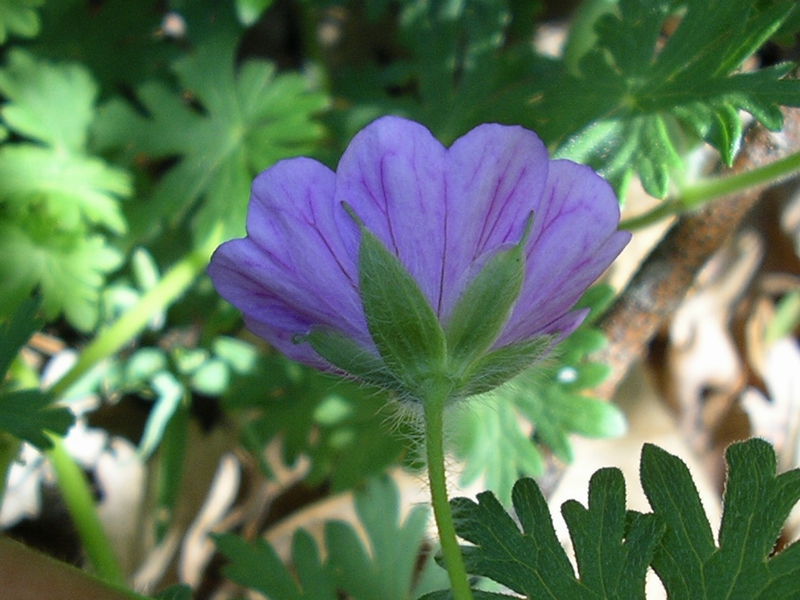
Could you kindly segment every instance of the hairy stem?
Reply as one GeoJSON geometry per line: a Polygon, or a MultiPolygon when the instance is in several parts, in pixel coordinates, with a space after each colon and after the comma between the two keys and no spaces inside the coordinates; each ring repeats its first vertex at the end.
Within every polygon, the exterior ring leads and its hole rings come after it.
{"type": "Polygon", "coordinates": [[[429,478],[433,510],[438,530],[443,557],[450,581],[454,600],[472,600],[472,594],[457,539],[452,514],[447,496],[443,431],[444,407],[447,395],[435,389],[424,402],[424,409],[426,436],[426,448],[429,478]]]}

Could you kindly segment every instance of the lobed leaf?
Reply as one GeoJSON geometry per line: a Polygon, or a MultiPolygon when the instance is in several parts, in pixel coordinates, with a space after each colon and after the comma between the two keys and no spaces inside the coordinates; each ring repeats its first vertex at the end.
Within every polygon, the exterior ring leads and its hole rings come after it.
{"type": "Polygon", "coordinates": [[[466,498],[457,498],[451,501],[458,535],[474,545],[462,547],[466,567],[469,573],[487,577],[528,598],[551,598],[561,600],[607,598],[644,598],[644,583],[646,570],[663,530],[663,525],[652,515],[627,516],[625,505],[625,484],[619,469],[603,469],[594,474],[590,483],[588,509],[572,500],[561,507],[576,550],[578,576],[557,538],[546,502],[535,481],[523,478],[515,484],[512,497],[519,526],[490,492],[478,494],[478,504],[466,498]]]}
{"type": "Polygon", "coordinates": [[[727,450],[728,476],[725,489],[723,515],[719,533],[719,547],[715,543],[709,523],[688,470],[681,460],[650,444],[645,445],[642,452],[641,475],[642,485],[653,509],[666,525],[666,532],[653,561],[653,567],[665,586],[670,598],[793,598],[800,597],[796,582],[800,572],[800,546],[797,542],[775,556],[771,552],[789,513],[800,498],[800,468],[775,476],[776,460],[774,451],[768,443],[757,438],[731,445],[727,450]]]}

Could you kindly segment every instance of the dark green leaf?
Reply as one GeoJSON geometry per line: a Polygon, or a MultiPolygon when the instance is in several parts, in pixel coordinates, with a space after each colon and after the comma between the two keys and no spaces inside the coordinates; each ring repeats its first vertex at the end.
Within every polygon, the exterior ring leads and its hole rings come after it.
{"type": "Polygon", "coordinates": [[[40,329],[45,322],[36,315],[41,303],[38,297],[21,303],[12,317],[4,323],[0,322],[0,382],[4,378],[14,359],[33,334],[40,329]]]}
{"type": "Polygon", "coordinates": [[[173,64],[184,96],[159,83],[149,83],[138,88],[136,95],[149,114],[143,116],[122,100],[112,100],[102,109],[96,130],[98,144],[105,148],[123,148],[131,161],[154,160],[177,157],[181,160],[158,181],[149,208],[136,228],[152,228],[164,217],[174,224],[186,218],[192,208],[197,207],[190,217],[196,241],[201,240],[220,223],[224,225],[226,238],[242,235],[251,180],[256,173],[287,157],[311,153],[324,131],[312,117],[327,106],[327,96],[315,89],[311,80],[296,73],[278,74],[273,64],[259,60],[247,60],[237,70],[235,63],[237,30],[221,26],[203,40],[192,52],[173,64]]]}
{"type": "Polygon", "coordinates": [[[64,407],[58,407],[52,406],[52,398],[42,391],[35,389],[4,391],[0,389],[0,430],[3,430],[20,439],[25,440],[43,450],[50,449],[54,445],[45,432],[64,436],[75,420],[70,410],[64,407]]]}
{"type": "Polygon", "coordinates": [[[295,533],[292,544],[292,552],[297,574],[296,578],[289,572],[268,542],[258,538],[253,546],[237,536],[230,534],[219,535],[214,538],[218,549],[230,562],[222,569],[226,577],[239,584],[259,592],[269,597],[284,600],[337,600],[336,587],[330,568],[322,564],[315,542],[308,533],[301,529],[295,533]]]}
{"type": "Polygon", "coordinates": [[[607,598],[643,598],[645,571],[664,528],[653,515],[643,515],[627,520],[624,481],[618,469],[603,469],[594,475],[590,483],[588,509],[571,500],[561,507],[577,552],[578,578],[574,575],[573,567],[557,538],[546,501],[535,482],[524,478],[514,485],[513,504],[522,530],[490,492],[478,494],[478,504],[466,498],[456,498],[451,502],[458,535],[475,545],[462,548],[468,572],[489,578],[528,598],[551,598],[561,600],[607,598]]]}
{"type": "Polygon", "coordinates": [[[800,468],[775,476],[776,460],[774,451],[767,442],[757,439],[731,445],[726,453],[728,469],[722,520],[717,547],[697,492],[687,468],[681,460],[652,445],[645,445],[642,452],[641,473],[642,485],[654,511],[668,527],[652,565],[672,598],[729,598],[734,599],[799,597],[798,588],[788,585],[789,579],[800,577],[800,556],[795,545],[773,557],[772,551],[788,514],[800,498],[800,468]]]}
{"type": "Polygon", "coordinates": [[[742,125],[738,110],[749,112],[771,130],[781,127],[782,119],[778,105],[800,106],[800,82],[784,78],[790,66],[779,65],[751,73],[737,73],[742,63],[775,33],[794,8],[794,3],[784,0],[754,3],[750,0],[674,2],[670,0],[620,0],[617,10],[603,12],[596,24],[597,45],[587,50],[572,72],[563,71],[539,89],[528,121],[547,141],[559,144],[558,155],[591,164],[620,190],[635,172],[650,194],[661,197],[669,190],[669,171],[683,166],[681,157],[698,136],[718,149],[726,163],[730,164],[740,145],[742,125]],[[662,31],[667,18],[679,18],[677,29],[665,40],[662,31]]]}

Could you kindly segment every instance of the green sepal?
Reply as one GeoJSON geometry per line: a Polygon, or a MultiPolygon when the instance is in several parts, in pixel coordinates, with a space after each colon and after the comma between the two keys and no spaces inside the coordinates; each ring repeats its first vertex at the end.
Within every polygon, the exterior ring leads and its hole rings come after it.
{"type": "Polygon", "coordinates": [[[297,338],[296,342],[307,342],[323,358],[334,366],[364,382],[400,393],[404,392],[403,384],[389,371],[381,359],[347,336],[330,327],[322,326],[313,326],[307,335],[297,338]]]}
{"type": "Polygon", "coordinates": [[[361,241],[359,249],[359,281],[361,298],[370,334],[386,366],[405,386],[412,395],[419,397],[432,378],[441,379],[445,371],[446,351],[445,336],[437,317],[418,285],[397,258],[385,248],[378,238],[367,229],[345,203],[345,208],[361,228],[361,241]]]}
{"type": "Polygon", "coordinates": [[[448,356],[448,365],[450,372],[459,375],[468,369],[471,362],[486,351],[496,339],[509,317],[523,285],[525,272],[524,245],[529,235],[533,220],[532,212],[521,240],[509,249],[498,252],[485,264],[473,279],[459,299],[445,328],[448,356]]]}
{"type": "Polygon", "coordinates": [[[505,346],[486,354],[471,365],[469,370],[460,378],[457,385],[458,395],[462,397],[466,397],[487,392],[510,380],[532,365],[551,348],[555,340],[555,336],[549,335],[544,335],[536,338],[505,346]]]}

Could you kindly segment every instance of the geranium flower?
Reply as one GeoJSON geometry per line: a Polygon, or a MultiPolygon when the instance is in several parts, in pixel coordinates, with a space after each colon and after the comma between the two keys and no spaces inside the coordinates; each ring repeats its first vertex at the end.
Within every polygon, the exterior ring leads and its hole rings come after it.
{"type": "Polygon", "coordinates": [[[323,369],[341,371],[414,397],[433,373],[450,381],[454,398],[484,391],[511,378],[580,324],[586,312],[571,309],[583,293],[610,264],[629,240],[630,234],[617,230],[620,209],[611,187],[589,168],[564,160],[550,160],[542,141],[532,132],[518,126],[480,125],[446,148],[421,124],[397,117],[381,117],[353,137],[335,172],[308,157],[283,160],[259,175],[253,183],[245,238],[223,243],[213,256],[208,271],[219,294],[243,312],[246,326],[295,361],[323,369]]]}

